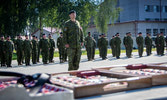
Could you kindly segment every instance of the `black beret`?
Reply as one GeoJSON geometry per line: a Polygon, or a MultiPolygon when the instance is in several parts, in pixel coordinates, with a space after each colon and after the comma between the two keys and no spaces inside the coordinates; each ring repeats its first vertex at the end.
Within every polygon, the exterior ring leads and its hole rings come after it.
{"type": "Polygon", "coordinates": [[[103,33],[100,35],[105,35],[103,33]]]}
{"type": "Polygon", "coordinates": [[[72,13],[76,13],[76,11],[75,10],[71,10],[69,13],[69,15],[72,13]]]}
{"type": "Polygon", "coordinates": [[[61,31],[60,34],[63,34],[61,31]]]}
{"type": "Polygon", "coordinates": [[[48,35],[51,36],[51,34],[48,35]]]}
{"type": "Polygon", "coordinates": [[[34,34],[32,37],[36,37],[34,34]]]}
{"type": "Polygon", "coordinates": [[[140,31],[138,34],[142,34],[140,31]]]}
{"type": "Polygon", "coordinates": [[[41,34],[44,35],[46,34],[41,34]]]}
{"type": "Polygon", "coordinates": [[[11,38],[10,37],[8,34],[7,38],[11,38]]]}
{"type": "Polygon", "coordinates": [[[90,34],[90,32],[87,33],[90,34]]]}

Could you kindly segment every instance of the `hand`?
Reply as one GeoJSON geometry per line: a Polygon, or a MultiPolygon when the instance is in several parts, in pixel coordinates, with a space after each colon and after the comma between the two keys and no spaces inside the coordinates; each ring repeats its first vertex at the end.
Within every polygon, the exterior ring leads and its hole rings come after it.
{"type": "Polygon", "coordinates": [[[68,48],[69,48],[69,44],[66,44],[65,47],[68,48]]]}

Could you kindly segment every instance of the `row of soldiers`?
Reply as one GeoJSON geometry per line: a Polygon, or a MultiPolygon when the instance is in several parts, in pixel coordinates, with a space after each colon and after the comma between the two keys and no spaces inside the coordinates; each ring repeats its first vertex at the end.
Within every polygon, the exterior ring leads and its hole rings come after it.
{"type": "Polygon", "coordinates": [[[21,35],[17,35],[17,39],[12,41],[10,38],[10,36],[7,36],[6,41],[4,37],[5,36],[1,36],[0,45],[0,52],[1,66],[6,66],[7,64],[7,67],[13,67],[11,66],[13,50],[15,49],[16,51],[18,65],[22,65],[24,62],[25,59],[25,65],[27,66],[31,66],[30,63],[30,59],[32,55],[32,62],[33,64],[37,64],[38,61],[39,63],[39,59],[40,53],[42,54],[42,58],[43,64],[48,64],[48,60],[51,64],[51,62],[54,62],[53,59],[55,47],[55,43],[50,33],[48,39],[47,39],[45,34],[43,34],[42,39],[41,38],[39,42],[38,39],[35,35],[34,35],[32,40],[30,40],[28,35],[25,35],[25,40],[22,39],[21,35]]]}

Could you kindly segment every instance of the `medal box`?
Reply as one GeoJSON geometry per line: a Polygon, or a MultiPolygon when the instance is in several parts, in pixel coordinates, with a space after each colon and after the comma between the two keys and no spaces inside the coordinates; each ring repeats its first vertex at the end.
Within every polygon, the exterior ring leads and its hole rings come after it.
{"type": "Polygon", "coordinates": [[[71,89],[74,93],[74,97],[77,98],[90,96],[97,95],[101,94],[118,92],[128,90],[140,88],[150,87],[151,85],[151,77],[140,76],[138,77],[122,75],[120,75],[109,73],[102,72],[100,71],[89,70],[85,71],[81,71],[65,72],[60,73],[52,74],[52,83],[56,84],[56,85],[71,89]]]}
{"type": "Polygon", "coordinates": [[[151,77],[152,81],[152,85],[166,85],[167,83],[167,67],[161,66],[159,66],[159,64],[152,65],[150,64],[146,65],[142,64],[137,64],[135,65],[129,65],[121,67],[113,67],[97,68],[93,70],[96,70],[101,71],[106,73],[110,73],[118,75],[134,76],[138,77],[136,76],[142,76],[151,77]]]}
{"type": "Polygon", "coordinates": [[[40,88],[36,94],[32,94],[31,92],[31,88],[28,88],[34,85],[34,82],[33,81],[29,82],[25,82],[26,87],[20,84],[17,84],[17,82],[18,78],[9,78],[3,79],[5,78],[1,79],[0,80],[0,100],[74,100],[73,93],[74,92],[70,90],[65,88],[61,87],[46,83],[40,88]]]}

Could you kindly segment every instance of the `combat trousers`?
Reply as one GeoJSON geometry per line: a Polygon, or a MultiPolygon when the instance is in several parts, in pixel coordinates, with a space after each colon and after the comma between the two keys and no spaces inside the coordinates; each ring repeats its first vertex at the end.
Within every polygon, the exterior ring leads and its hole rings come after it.
{"type": "Polygon", "coordinates": [[[49,62],[53,62],[54,52],[54,48],[53,48],[49,50],[49,62]]]}
{"type": "Polygon", "coordinates": [[[116,46],[115,49],[115,53],[116,51],[115,55],[118,59],[120,57],[120,53],[121,51],[120,46],[116,46]]]}
{"type": "Polygon", "coordinates": [[[115,52],[116,54],[115,50],[115,47],[111,47],[113,57],[115,57],[115,52]]]}
{"type": "Polygon", "coordinates": [[[102,59],[106,59],[107,53],[107,47],[102,47],[101,49],[101,53],[102,59]]]}
{"type": "Polygon", "coordinates": [[[14,53],[10,52],[7,52],[6,55],[6,63],[7,67],[11,67],[12,59],[12,54],[14,53]]]}
{"type": "Polygon", "coordinates": [[[40,49],[38,48],[37,58],[37,62],[39,62],[40,54],[40,49]]]}
{"type": "Polygon", "coordinates": [[[128,58],[132,56],[132,52],[133,48],[132,46],[128,46],[126,50],[127,50],[127,56],[128,58]]]}
{"type": "Polygon", "coordinates": [[[95,55],[95,49],[97,48],[93,47],[92,54],[92,59],[94,59],[95,55]]]}
{"type": "Polygon", "coordinates": [[[142,57],[143,53],[143,45],[138,45],[138,52],[140,57],[142,57]]]}
{"type": "Polygon", "coordinates": [[[63,48],[59,48],[59,56],[60,62],[65,60],[65,49],[63,48]]]}
{"type": "Polygon", "coordinates": [[[64,59],[63,57],[64,61],[67,61],[67,49],[65,47],[64,51],[65,49],[64,55],[64,59]]]}
{"type": "Polygon", "coordinates": [[[151,46],[149,45],[146,46],[146,51],[148,57],[151,53],[151,46]]]}
{"type": "Polygon", "coordinates": [[[30,60],[31,54],[30,50],[26,50],[28,51],[25,51],[24,55],[25,53],[25,63],[26,65],[30,65],[30,60]]]}
{"type": "Polygon", "coordinates": [[[92,47],[88,47],[86,48],[87,54],[88,61],[89,60],[93,59],[92,58],[92,47]]]}
{"type": "Polygon", "coordinates": [[[1,65],[1,66],[5,66],[5,53],[4,52],[0,52],[1,65]]]}
{"type": "Polygon", "coordinates": [[[18,65],[21,65],[22,63],[23,58],[23,54],[22,50],[17,50],[17,59],[18,65]]]}
{"type": "Polygon", "coordinates": [[[157,55],[160,55],[160,46],[157,45],[156,47],[157,55]]]}
{"type": "Polygon", "coordinates": [[[42,61],[45,65],[48,61],[49,50],[44,50],[40,53],[42,53],[42,61]]]}
{"type": "Polygon", "coordinates": [[[34,50],[32,52],[32,63],[35,64],[37,63],[37,52],[38,51],[34,50]]]}
{"type": "Polygon", "coordinates": [[[81,56],[81,47],[77,48],[69,48],[67,49],[68,61],[69,66],[68,70],[78,70],[81,56]]]}
{"type": "Polygon", "coordinates": [[[159,53],[160,55],[164,55],[164,47],[166,46],[162,45],[160,47],[159,53]]]}

